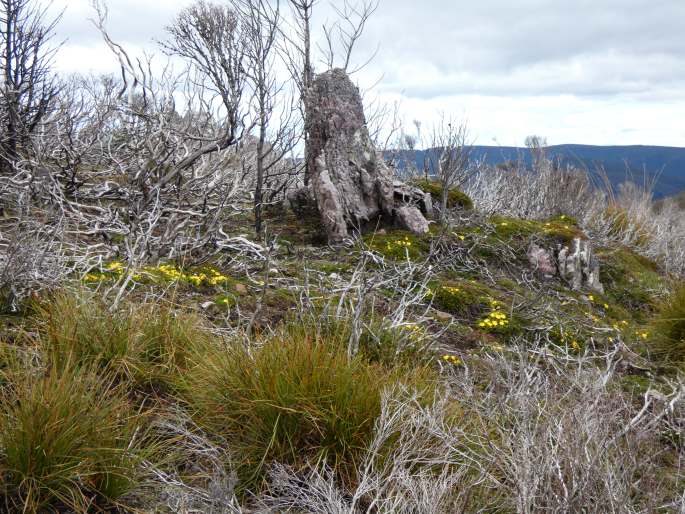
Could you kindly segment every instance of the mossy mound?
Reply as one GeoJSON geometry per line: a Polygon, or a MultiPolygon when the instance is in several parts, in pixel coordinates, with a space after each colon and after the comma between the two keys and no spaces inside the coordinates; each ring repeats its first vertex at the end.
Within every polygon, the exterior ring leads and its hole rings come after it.
{"type": "Polygon", "coordinates": [[[632,312],[637,320],[652,312],[656,305],[658,295],[667,289],[664,277],[660,274],[657,264],[625,247],[619,247],[612,249],[599,249],[596,254],[600,261],[600,279],[606,289],[606,296],[610,304],[615,303],[632,312]]]}
{"type": "Polygon", "coordinates": [[[587,237],[578,226],[574,218],[565,215],[561,215],[545,220],[529,220],[499,216],[493,216],[489,220],[494,230],[494,234],[501,239],[514,240],[512,239],[525,240],[535,237],[554,243],[566,245],[570,245],[575,238],[587,239],[587,237]]]}
{"type": "Polygon", "coordinates": [[[375,233],[369,234],[364,237],[364,242],[373,250],[388,258],[396,260],[419,260],[425,258],[428,254],[430,250],[430,245],[429,238],[416,235],[408,231],[400,230],[393,230],[385,233],[375,233]]]}
{"type": "MultiPolygon", "coordinates": [[[[450,188],[447,195],[447,208],[456,208],[464,210],[473,210],[473,201],[467,194],[456,188],[450,188]]],[[[412,182],[412,184],[426,193],[430,194],[433,202],[442,202],[443,187],[438,181],[432,180],[421,179],[412,182]]]]}
{"type": "Polygon", "coordinates": [[[492,296],[489,288],[473,281],[468,281],[464,280],[456,281],[451,280],[443,283],[434,282],[430,284],[429,297],[436,308],[454,315],[463,316],[476,316],[482,313],[487,307],[492,296]]]}

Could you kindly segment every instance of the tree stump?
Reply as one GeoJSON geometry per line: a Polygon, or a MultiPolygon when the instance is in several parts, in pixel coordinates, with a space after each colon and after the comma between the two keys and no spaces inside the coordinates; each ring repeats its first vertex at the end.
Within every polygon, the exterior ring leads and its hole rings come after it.
{"type": "MultiPolygon", "coordinates": [[[[424,233],[428,231],[428,222],[424,216],[430,209],[430,198],[426,199],[425,194],[401,183],[394,183],[392,172],[375,148],[369,135],[360,94],[344,70],[334,69],[316,76],[305,100],[309,137],[306,159],[310,164],[310,189],[307,193],[314,199],[330,242],[337,243],[349,237],[350,230],[363,231],[380,223],[395,223],[415,233],[424,233]]],[[[295,199],[301,206],[303,194],[301,190],[292,194],[291,205],[295,199]]]]}

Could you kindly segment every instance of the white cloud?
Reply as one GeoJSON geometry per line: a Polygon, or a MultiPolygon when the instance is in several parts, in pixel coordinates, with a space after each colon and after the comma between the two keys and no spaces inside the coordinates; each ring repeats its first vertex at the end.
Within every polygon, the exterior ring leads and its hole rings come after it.
{"type": "MultiPolygon", "coordinates": [[[[454,0],[383,0],[371,21],[357,51],[359,62],[364,60],[381,44],[377,58],[355,78],[366,87],[383,77],[376,91],[389,103],[401,98],[406,120],[421,119],[430,124],[440,110],[466,116],[479,143],[488,144],[495,138],[503,145],[520,144],[529,133],[545,134],[551,143],[626,144],[658,144],[685,146],[685,43],[681,27],[685,17],[685,2],[679,0],[481,0],[461,3],[454,0]]],[[[153,40],[164,37],[164,27],[189,0],[109,0],[109,27],[112,37],[137,53],[157,51],[153,40]]],[[[60,71],[118,72],[118,67],[94,27],[86,19],[92,15],[89,0],[56,0],[54,8],[67,7],[60,28],[60,38],[69,37],[57,61],[60,71]]],[[[319,5],[316,26],[332,15],[324,0],[319,5]]]]}

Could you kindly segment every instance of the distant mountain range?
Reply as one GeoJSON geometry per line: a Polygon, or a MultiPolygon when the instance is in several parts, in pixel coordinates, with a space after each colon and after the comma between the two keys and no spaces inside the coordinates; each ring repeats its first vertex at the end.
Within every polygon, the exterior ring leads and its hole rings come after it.
{"type": "MultiPolygon", "coordinates": [[[[685,189],[685,148],[653,146],[599,146],[567,144],[546,147],[547,155],[561,161],[562,165],[570,164],[587,169],[595,175],[598,169],[603,169],[614,187],[623,182],[630,180],[639,184],[654,184],[654,197],[660,198],[677,194],[685,189]]],[[[492,146],[474,146],[473,151],[473,159],[482,160],[491,165],[495,165],[509,161],[523,160],[526,164],[531,164],[531,154],[527,148],[492,146]]],[[[420,170],[423,166],[425,153],[432,150],[419,150],[414,152],[414,158],[420,170]]],[[[400,168],[404,167],[407,159],[411,159],[411,154],[405,154],[404,159],[400,159],[400,168]]]]}

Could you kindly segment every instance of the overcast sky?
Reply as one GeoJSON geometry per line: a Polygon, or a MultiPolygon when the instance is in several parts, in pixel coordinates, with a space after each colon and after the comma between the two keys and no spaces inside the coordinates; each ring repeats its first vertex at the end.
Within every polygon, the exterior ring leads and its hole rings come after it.
{"type": "MultiPolygon", "coordinates": [[[[415,118],[430,126],[442,112],[466,118],[477,144],[521,145],[528,134],[546,135],[548,143],[685,145],[685,0],[380,0],[380,6],[369,23],[356,54],[359,62],[365,61],[379,45],[378,54],[368,67],[354,76],[363,89],[377,82],[375,92],[385,103],[399,102],[408,127],[415,118]]],[[[59,38],[67,40],[56,61],[60,72],[116,73],[119,68],[88,19],[93,16],[89,0],[55,0],[53,8],[67,7],[59,27],[59,38]]],[[[108,0],[110,36],[133,52],[159,53],[154,40],[164,38],[164,28],[190,0],[108,0]]],[[[315,32],[320,35],[319,25],[333,14],[328,6],[321,0],[315,32]]]]}

